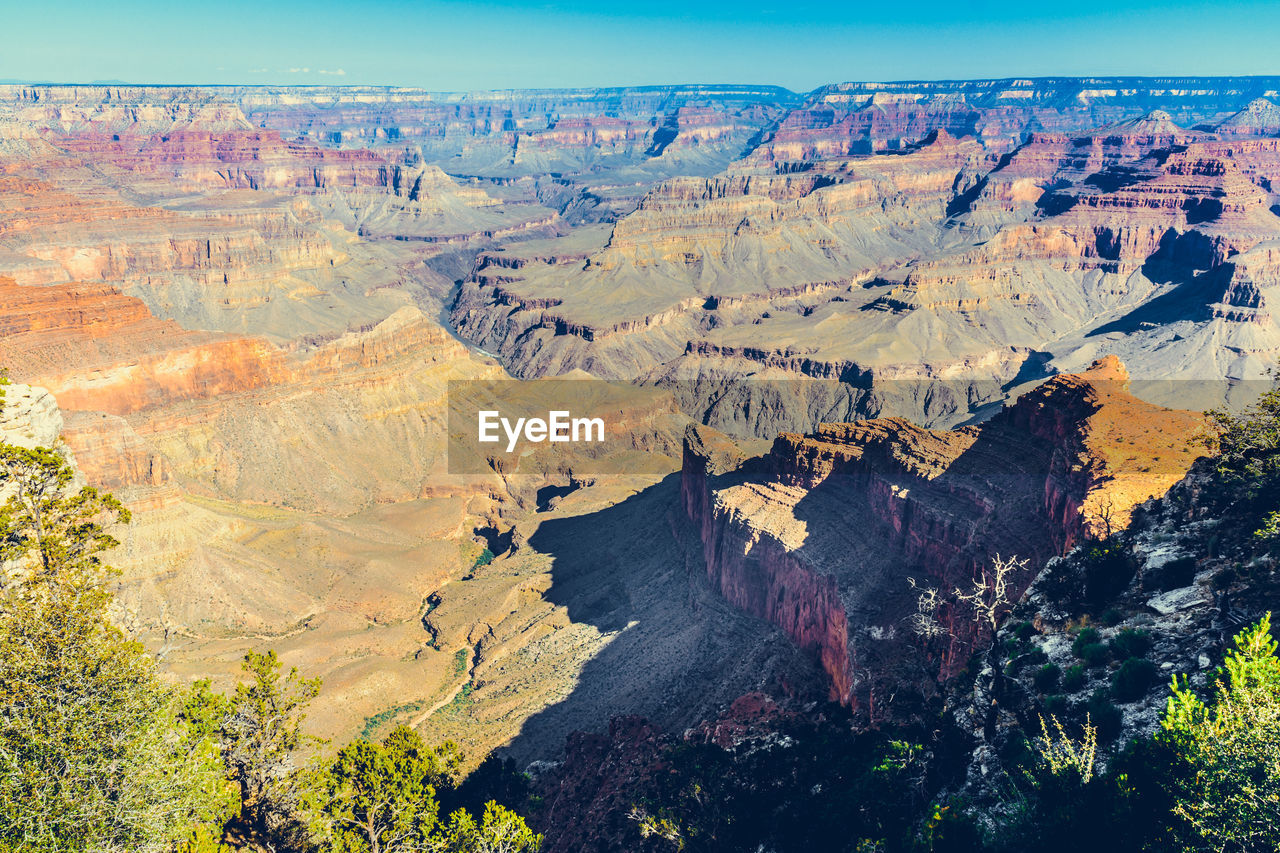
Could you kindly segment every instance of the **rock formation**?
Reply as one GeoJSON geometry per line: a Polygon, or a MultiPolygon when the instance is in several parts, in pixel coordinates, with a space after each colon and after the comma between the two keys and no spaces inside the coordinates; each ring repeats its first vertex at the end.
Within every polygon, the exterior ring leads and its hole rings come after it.
{"type": "Polygon", "coordinates": [[[1243,136],[1274,136],[1280,133],[1280,108],[1272,101],[1265,98],[1256,98],[1248,103],[1241,111],[1230,116],[1214,127],[1215,132],[1220,135],[1243,136]]]}
{"type": "Polygon", "coordinates": [[[62,415],[53,396],[46,389],[20,384],[3,385],[3,397],[0,409],[0,443],[26,448],[51,447],[57,444],[63,427],[62,415]]]}
{"type": "MultiPolygon", "coordinates": [[[[822,425],[814,435],[780,435],[767,455],[743,461],[729,440],[700,427],[690,428],[684,451],[681,500],[699,533],[711,582],[730,602],[774,623],[819,658],[830,679],[832,697],[872,717],[892,712],[876,706],[877,696],[909,633],[904,621],[915,602],[909,579],[947,591],[969,585],[995,555],[1019,555],[1035,567],[1080,541],[1122,527],[1135,504],[1162,493],[1185,474],[1195,457],[1187,442],[1203,424],[1199,415],[1144,404],[1126,391],[1128,375],[1117,359],[1108,357],[1081,374],[1054,377],[983,424],[950,431],[924,430],[898,418],[822,425]]],[[[1010,586],[1015,601],[1034,573],[1024,572],[1010,586]]],[[[943,662],[944,670],[968,658],[962,649],[943,662]]]]}
{"type": "MultiPolygon", "coordinates": [[[[1004,155],[991,140],[953,139],[944,127],[892,154],[857,154],[840,147],[804,146],[779,154],[780,132],[714,179],[673,179],[657,186],[593,248],[582,246],[587,234],[481,255],[453,305],[452,319],[461,332],[496,354],[519,376],[544,376],[581,368],[607,378],[696,379],[749,372],[772,378],[854,378],[866,382],[941,376],[998,382],[1083,367],[1107,350],[1121,353],[1137,377],[1260,378],[1280,343],[1267,306],[1272,251],[1280,230],[1272,188],[1279,157],[1272,139],[1223,140],[1178,126],[1169,112],[1157,110],[1079,134],[1036,132],[1004,155]]],[[[746,430],[768,436],[770,424],[746,430]]]]}

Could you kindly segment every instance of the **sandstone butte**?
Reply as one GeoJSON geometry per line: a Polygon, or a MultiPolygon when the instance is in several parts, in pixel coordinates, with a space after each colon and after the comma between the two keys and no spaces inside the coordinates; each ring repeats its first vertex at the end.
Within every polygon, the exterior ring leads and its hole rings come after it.
{"type": "MultiPolygon", "coordinates": [[[[782,434],[765,456],[745,459],[730,439],[704,427],[691,427],[685,441],[681,491],[685,511],[698,529],[710,582],[729,600],[781,627],[795,642],[818,656],[829,678],[831,696],[876,720],[894,661],[910,638],[904,620],[915,604],[908,578],[948,591],[967,587],[994,555],[1023,557],[1035,568],[1075,544],[1123,527],[1135,505],[1162,494],[1184,476],[1197,456],[1193,441],[1206,428],[1202,414],[1153,406],[1128,394],[1128,373],[1116,357],[1106,357],[1082,373],[1051,378],[984,423],[948,431],[927,430],[895,418],[822,425],[811,435],[782,434]]],[[[1035,572],[1027,571],[1013,581],[1015,599],[1035,572]]],[[[963,649],[943,670],[969,658],[963,649]]]]}

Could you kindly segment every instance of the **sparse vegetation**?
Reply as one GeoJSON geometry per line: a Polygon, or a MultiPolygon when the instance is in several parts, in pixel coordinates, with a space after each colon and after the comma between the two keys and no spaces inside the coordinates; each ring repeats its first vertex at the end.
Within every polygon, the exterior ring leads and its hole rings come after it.
{"type": "Polygon", "coordinates": [[[463,580],[469,580],[473,578],[476,571],[490,564],[495,558],[493,552],[486,546],[474,541],[465,541],[460,545],[462,562],[464,567],[463,580]]]}
{"type": "Polygon", "coordinates": [[[1078,631],[1073,641],[1072,648],[1073,653],[1078,657],[1085,646],[1099,643],[1101,638],[1099,632],[1096,628],[1085,626],[1078,631]]]}
{"type": "Polygon", "coordinates": [[[1053,732],[1043,717],[1040,718],[1041,734],[1037,747],[1040,757],[1049,773],[1055,776],[1070,775],[1075,782],[1086,786],[1093,778],[1097,747],[1097,728],[1086,718],[1081,737],[1078,741],[1067,735],[1061,722],[1053,715],[1053,732]]]}
{"type": "Polygon", "coordinates": [[[1118,632],[1109,642],[1109,648],[1111,653],[1117,661],[1126,661],[1131,658],[1139,658],[1147,654],[1152,645],[1151,637],[1147,632],[1137,629],[1126,628],[1118,632]]]}
{"type": "Polygon", "coordinates": [[[1074,693],[1084,687],[1087,680],[1087,678],[1084,666],[1079,664],[1075,664],[1068,667],[1063,673],[1061,683],[1063,690],[1074,693]]]}
{"type": "Polygon", "coordinates": [[[1145,631],[1133,628],[1125,628],[1111,638],[1110,648],[1117,661],[1128,661],[1130,657],[1141,657],[1151,650],[1151,635],[1145,631]]]}
{"type": "Polygon", "coordinates": [[[1086,705],[1086,710],[1097,730],[1098,737],[1104,741],[1113,741],[1120,732],[1122,720],[1122,714],[1119,708],[1113,703],[1112,698],[1107,688],[1101,687],[1091,693],[1086,705]]]}
{"type": "Polygon", "coordinates": [[[1028,560],[1015,557],[1003,558],[998,554],[983,569],[968,591],[957,588],[953,594],[957,601],[968,608],[974,622],[993,636],[1012,603],[1010,596],[1010,585],[1014,577],[1023,572],[1028,564],[1028,560]]]}
{"type": "MultiPolygon", "coordinates": [[[[58,450],[0,445],[0,484],[9,495],[0,509],[0,557],[11,568],[0,590],[0,849],[14,853],[114,853],[214,853],[235,849],[285,851],[432,851],[436,853],[533,853],[541,841],[512,810],[490,801],[478,819],[462,808],[439,819],[435,794],[456,787],[459,756],[452,743],[428,750],[416,733],[400,727],[379,746],[362,739],[342,748],[323,774],[297,767],[297,755],[315,741],[304,734],[305,709],[320,691],[320,682],[283,667],[275,652],[248,652],[243,661],[245,680],[229,696],[217,694],[206,679],[182,694],[161,682],[149,655],[108,620],[113,572],[101,559],[116,543],[109,528],[129,521],[129,513],[114,497],[74,485],[74,472],[58,450]]],[[[466,673],[470,653],[460,648],[453,661],[457,676],[466,673]]]]}
{"type": "Polygon", "coordinates": [[[1144,697],[1156,680],[1157,668],[1155,664],[1143,658],[1131,657],[1123,662],[1113,675],[1111,683],[1111,692],[1116,701],[1122,703],[1130,703],[1144,697]]]}
{"type": "Polygon", "coordinates": [[[1055,689],[1059,683],[1061,675],[1061,669],[1057,664],[1051,663],[1047,663],[1037,670],[1033,679],[1036,689],[1042,693],[1048,693],[1055,689]]]}
{"type": "Polygon", "coordinates": [[[362,726],[360,738],[364,740],[369,740],[386,724],[403,715],[421,711],[425,704],[421,699],[412,702],[400,704],[384,710],[367,718],[362,726]]]}
{"type": "MultiPolygon", "coordinates": [[[[785,738],[754,742],[749,750],[729,750],[712,743],[679,743],[664,754],[665,769],[643,799],[629,808],[632,842],[621,849],[686,851],[767,850],[786,851],[908,849],[914,844],[917,816],[924,816],[928,803],[924,794],[929,756],[922,744],[887,733],[856,735],[846,726],[830,723],[788,727],[785,738]]],[[[927,811],[940,824],[953,824],[955,815],[927,811]]],[[[950,814],[947,803],[937,807],[950,814]]],[[[936,836],[947,830],[935,827],[936,836]]]]}
{"type": "Polygon", "coordinates": [[[1102,643],[1099,631],[1091,627],[1084,627],[1078,633],[1072,644],[1072,653],[1083,662],[1086,667],[1093,668],[1105,665],[1111,656],[1106,644],[1102,643]]]}
{"type": "Polygon", "coordinates": [[[1052,717],[1065,717],[1069,710],[1069,705],[1066,697],[1055,693],[1054,695],[1046,696],[1044,702],[1044,712],[1052,717]]]}
{"type": "Polygon", "coordinates": [[[917,592],[915,611],[907,617],[909,629],[926,644],[948,634],[947,630],[941,622],[940,612],[944,602],[940,595],[938,588],[924,584],[919,584],[913,577],[907,577],[908,585],[917,592]]]}
{"type": "MultiPolygon", "coordinates": [[[[956,586],[948,598],[937,588],[908,577],[907,583],[915,593],[915,610],[904,620],[926,655],[937,651],[941,660],[940,677],[948,671],[948,665],[959,655],[966,655],[986,640],[988,651],[995,643],[999,626],[1011,607],[1010,586],[1018,575],[1025,571],[1029,561],[1015,557],[1004,558],[997,554],[989,563],[983,566],[967,591],[956,586]]],[[[1028,624],[1024,630],[1010,639],[1020,645],[1014,651],[1026,643],[1034,629],[1028,624]]],[[[1020,660],[1017,666],[1042,663],[1044,658],[1020,660]]]]}
{"type": "MultiPolygon", "coordinates": [[[[1280,664],[1268,617],[1241,632],[1208,683],[1175,678],[1158,734],[1130,742],[1118,739],[1127,717],[1130,734],[1157,682],[1170,636],[1137,614],[1118,632],[1125,614],[1106,600],[1132,563],[1129,545],[1111,530],[1076,554],[1086,582],[1078,590],[1071,653],[1080,662],[1065,666],[1053,623],[1024,612],[1002,634],[1014,578],[1027,562],[996,557],[966,591],[911,583],[917,597],[906,626],[927,650],[950,644],[972,657],[965,690],[987,689],[1001,702],[1021,690],[1020,730],[998,743],[999,805],[936,799],[940,790],[958,790],[972,736],[930,726],[855,732],[837,708],[820,722],[788,720],[772,735],[733,746],[673,738],[654,777],[618,823],[634,832],[633,850],[688,850],[1066,851],[1078,849],[1269,851],[1280,849],[1280,664]]],[[[111,572],[100,560],[115,543],[109,525],[128,520],[127,510],[110,496],[73,487],[71,469],[56,451],[0,447],[0,479],[13,490],[0,513],[0,557],[20,568],[0,590],[0,849],[20,852],[81,850],[210,853],[235,849],[284,853],[534,853],[542,840],[502,799],[526,803],[523,776],[503,763],[489,761],[472,794],[491,787],[496,796],[462,796],[461,755],[453,743],[430,746],[399,719],[449,695],[405,703],[366,719],[361,739],[327,750],[305,735],[304,722],[321,684],[284,665],[274,652],[249,652],[243,660],[244,683],[222,696],[205,680],[180,693],[161,683],[148,656],[106,619],[111,572]]],[[[1267,539],[1278,507],[1271,488],[1280,481],[1280,437],[1252,422],[1220,420],[1220,441],[1252,441],[1250,453],[1223,454],[1212,476],[1240,492],[1228,504],[1258,520],[1246,538],[1267,539]]],[[[466,678],[474,651],[464,647],[438,657],[455,691],[441,714],[468,713],[476,685],[466,678]]],[[[1249,560],[1247,551],[1228,569],[1216,568],[1211,587],[1224,598],[1271,572],[1266,553],[1249,560]]],[[[1169,585],[1195,575],[1198,559],[1182,555],[1151,581],[1169,585]]],[[[471,573],[493,560],[488,550],[473,542],[464,552],[471,573]]],[[[1251,415],[1280,421],[1280,398],[1251,415]]]]}
{"type": "Polygon", "coordinates": [[[1211,694],[1207,702],[1188,687],[1185,679],[1174,681],[1158,740],[1176,756],[1168,785],[1173,795],[1177,834],[1186,849],[1241,850],[1274,850],[1280,848],[1280,665],[1269,616],[1238,634],[1213,682],[1211,694]]]}

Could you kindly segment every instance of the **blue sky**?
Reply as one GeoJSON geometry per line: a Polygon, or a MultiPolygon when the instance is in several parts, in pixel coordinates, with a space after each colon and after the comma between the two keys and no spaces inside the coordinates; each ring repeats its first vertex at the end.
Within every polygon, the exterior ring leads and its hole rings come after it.
{"type": "Polygon", "coordinates": [[[78,83],[105,80],[163,83],[390,84],[449,90],[520,87],[598,86],[695,82],[775,84],[802,91],[833,81],[1067,75],[1280,74],[1280,2],[1155,2],[1151,0],[1059,0],[1052,2],[885,0],[876,3],[787,0],[700,3],[653,0],[637,5],[582,2],[363,2],[240,0],[43,0],[5,0],[0,9],[0,78],[78,83]]]}

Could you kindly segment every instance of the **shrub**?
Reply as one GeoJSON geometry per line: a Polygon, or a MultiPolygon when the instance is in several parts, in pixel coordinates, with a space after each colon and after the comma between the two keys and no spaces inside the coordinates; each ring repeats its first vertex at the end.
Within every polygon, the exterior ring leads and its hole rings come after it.
{"type": "Polygon", "coordinates": [[[1080,664],[1076,664],[1067,668],[1064,672],[1061,681],[1062,689],[1068,692],[1076,692],[1085,686],[1086,680],[1086,675],[1084,666],[1080,664]]]}
{"type": "Polygon", "coordinates": [[[1175,683],[1156,741],[1176,753],[1181,765],[1172,778],[1173,812],[1185,822],[1180,828],[1181,849],[1242,850],[1280,850],[1280,660],[1276,656],[1277,645],[1270,635],[1270,614],[1237,635],[1213,686],[1214,693],[1207,703],[1189,690],[1184,679],[1175,683]]]}
{"type": "MultiPolygon", "coordinates": [[[[1280,476],[1280,387],[1267,392],[1252,406],[1238,416],[1224,411],[1210,412],[1218,432],[1214,490],[1215,496],[1225,504],[1243,505],[1255,511],[1273,495],[1280,476]]],[[[1275,509],[1273,505],[1262,507],[1266,510],[1275,509]]]]}
{"type": "Polygon", "coordinates": [[[1116,660],[1125,661],[1131,658],[1141,658],[1150,650],[1152,643],[1150,635],[1144,631],[1133,629],[1122,629],[1110,642],[1110,649],[1116,660]]]}
{"type": "Polygon", "coordinates": [[[1034,647],[1023,656],[1023,664],[1032,666],[1044,663],[1049,659],[1044,650],[1038,647],[1034,647]]]}
{"type": "Polygon", "coordinates": [[[1109,652],[1107,646],[1101,643],[1092,643],[1081,648],[1077,653],[1086,666],[1090,668],[1094,668],[1102,666],[1106,664],[1109,658],[1109,652]]]}
{"type": "Polygon", "coordinates": [[[467,809],[457,809],[445,820],[436,796],[454,789],[461,756],[452,741],[431,749],[415,731],[400,725],[380,745],[359,739],[342,748],[333,763],[318,774],[317,783],[309,798],[310,817],[323,849],[344,853],[422,850],[474,853],[503,851],[535,853],[543,840],[529,829],[522,818],[493,801],[486,802],[481,820],[476,820],[467,809]]]}
{"type": "Polygon", "coordinates": [[[1112,693],[1116,701],[1124,703],[1136,701],[1144,696],[1155,680],[1158,669],[1154,663],[1143,658],[1129,658],[1112,676],[1112,693]]]}
{"type": "Polygon", "coordinates": [[[483,853],[505,851],[512,853],[536,853],[541,848],[542,836],[534,833],[517,813],[495,802],[488,802],[479,821],[465,810],[458,810],[453,813],[447,826],[443,826],[436,848],[463,853],[483,853]]]}
{"type": "Polygon", "coordinates": [[[1081,657],[1081,650],[1088,645],[1096,644],[1100,642],[1100,635],[1097,629],[1090,627],[1085,627],[1079,631],[1072,645],[1072,651],[1077,657],[1081,657]]]}
{"type": "Polygon", "coordinates": [[[1030,622],[1022,621],[1014,628],[1013,632],[1016,637],[1024,642],[1028,641],[1035,632],[1034,626],[1030,622]]]}
{"type": "Polygon", "coordinates": [[[1069,710],[1069,704],[1067,700],[1063,695],[1055,694],[1046,697],[1044,701],[1044,707],[1045,713],[1052,717],[1062,717],[1066,716],[1069,710]]]}
{"type": "Polygon", "coordinates": [[[1081,784],[1087,785],[1094,775],[1097,740],[1097,728],[1086,722],[1082,737],[1078,742],[1069,736],[1057,716],[1052,716],[1053,732],[1042,716],[1040,720],[1042,734],[1036,745],[1041,758],[1050,773],[1057,776],[1065,774],[1077,778],[1081,784]]]}
{"type": "Polygon", "coordinates": [[[1095,762],[1099,741],[1097,727],[1085,719],[1065,721],[1055,715],[1043,722],[1034,741],[1038,760],[1033,770],[1023,773],[1013,806],[1006,818],[996,817],[987,846],[969,846],[966,851],[1061,853],[1083,849],[1091,850],[1137,849],[1124,846],[1116,831],[1116,786],[1099,772],[1095,762]]]}
{"type": "Polygon", "coordinates": [[[1001,746],[998,753],[1001,763],[1005,768],[1026,767],[1034,765],[1037,757],[1033,749],[1033,745],[1027,738],[1018,736],[1010,736],[1001,746]]]}
{"type": "Polygon", "coordinates": [[[240,791],[240,814],[234,821],[237,833],[249,834],[279,847],[289,846],[302,828],[293,826],[300,780],[293,772],[296,753],[316,742],[302,731],[308,705],[317,697],[322,682],[317,678],[303,678],[295,667],[285,672],[275,650],[264,653],[248,652],[240,665],[248,680],[237,685],[229,699],[203,690],[196,707],[203,705],[202,715],[211,716],[222,710],[219,751],[229,778],[237,783],[240,791]]]}
{"type": "Polygon", "coordinates": [[[112,524],[127,522],[130,514],[117,500],[90,487],[76,488],[74,471],[59,451],[46,448],[25,449],[0,444],[0,560],[8,564],[0,595],[0,851],[103,851],[164,850],[200,822],[219,819],[226,803],[213,752],[203,732],[180,717],[179,697],[157,673],[153,657],[139,644],[128,639],[110,619],[114,571],[101,563],[101,555],[118,544],[108,531],[112,524]]]}
{"type": "Polygon", "coordinates": [[[1123,620],[1123,613],[1117,608],[1112,607],[1104,611],[1101,615],[1100,620],[1102,624],[1108,627],[1113,627],[1118,624],[1123,620]]]}
{"type": "Polygon", "coordinates": [[[1069,602],[1074,606],[1084,594],[1084,581],[1083,572],[1075,560],[1055,558],[1049,561],[1037,582],[1039,588],[1050,601],[1065,603],[1069,602]]]}
{"type": "Polygon", "coordinates": [[[1136,572],[1136,565],[1129,550],[1114,536],[1094,543],[1085,551],[1083,557],[1085,597],[1090,604],[1095,606],[1115,597],[1127,587],[1136,572]]]}
{"type": "Polygon", "coordinates": [[[1098,688],[1091,695],[1086,705],[1086,709],[1093,723],[1097,728],[1099,739],[1106,741],[1112,740],[1120,733],[1123,719],[1120,710],[1112,703],[1107,688],[1098,688]]]}
{"type": "Polygon", "coordinates": [[[1014,658],[1006,665],[1006,672],[1010,675],[1016,675],[1028,667],[1044,664],[1048,659],[1047,655],[1043,650],[1038,647],[1033,647],[1025,653],[1014,658]]]}
{"type": "Polygon", "coordinates": [[[1034,684],[1038,691],[1042,693],[1047,693],[1054,689],[1058,684],[1061,673],[1060,666],[1051,662],[1045,664],[1037,671],[1033,677],[1034,684]]]}
{"type": "Polygon", "coordinates": [[[405,727],[396,727],[381,745],[359,739],[343,747],[331,765],[320,775],[319,788],[315,793],[315,822],[320,830],[331,838],[335,849],[355,853],[400,843],[425,847],[439,818],[436,793],[445,775],[436,754],[427,748],[420,735],[405,727]]]}

